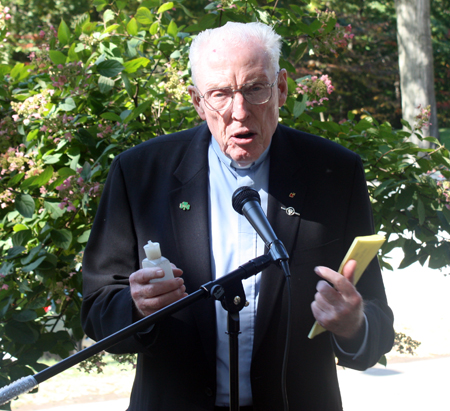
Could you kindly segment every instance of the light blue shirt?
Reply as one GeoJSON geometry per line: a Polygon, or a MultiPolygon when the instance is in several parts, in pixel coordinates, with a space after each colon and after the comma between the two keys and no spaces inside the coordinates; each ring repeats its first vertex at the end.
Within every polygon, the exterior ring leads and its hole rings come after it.
{"type": "MultiPolygon", "coordinates": [[[[268,148],[255,163],[244,169],[239,169],[229,158],[224,155],[215,139],[212,137],[208,153],[209,171],[210,226],[212,273],[214,279],[219,278],[236,269],[241,265],[256,257],[264,254],[264,244],[246,218],[235,211],[232,206],[232,196],[235,190],[242,186],[249,186],[257,191],[261,197],[262,210],[267,211],[269,165],[268,148]]],[[[252,405],[252,393],[250,379],[250,371],[256,314],[261,273],[243,281],[243,286],[249,305],[240,311],[239,359],[239,378],[240,406],[252,405]]],[[[229,406],[229,341],[226,333],[227,325],[227,313],[218,301],[216,304],[217,334],[217,387],[216,406],[229,406]]]]}

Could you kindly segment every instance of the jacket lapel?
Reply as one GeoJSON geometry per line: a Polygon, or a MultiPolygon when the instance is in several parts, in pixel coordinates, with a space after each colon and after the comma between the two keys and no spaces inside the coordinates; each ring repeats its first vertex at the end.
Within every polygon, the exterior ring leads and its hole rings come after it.
{"type": "MultiPolygon", "coordinates": [[[[306,182],[302,182],[302,177],[300,160],[294,156],[295,150],[289,148],[289,140],[278,127],[273,137],[271,146],[270,157],[269,190],[269,196],[267,217],[276,235],[283,243],[289,255],[291,255],[300,229],[302,207],[306,196],[306,182]],[[294,214],[289,214],[289,207],[294,214]]],[[[265,335],[268,331],[268,327],[275,308],[276,302],[280,299],[284,289],[285,281],[284,274],[277,264],[273,264],[262,272],[260,291],[255,330],[255,335],[253,355],[255,355],[265,335]]]]}
{"type": "MultiPolygon", "coordinates": [[[[211,263],[209,231],[208,158],[208,148],[211,136],[208,126],[204,125],[197,129],[197,131],[182,160],[174,173],[174,177],[180,182],[180,186],[169,193],[170,198],[173,233],[179,259],[180,266],[187,274],[185,280],[188,294],[197,291],[201,285],[211,281],[211,263]]],[[[211,365],[215,366],[215,344],[216,332],[214,302],[212,298],[204,302],[197,302],[190,307],[198,327],[204,348],[211,365]]]]}

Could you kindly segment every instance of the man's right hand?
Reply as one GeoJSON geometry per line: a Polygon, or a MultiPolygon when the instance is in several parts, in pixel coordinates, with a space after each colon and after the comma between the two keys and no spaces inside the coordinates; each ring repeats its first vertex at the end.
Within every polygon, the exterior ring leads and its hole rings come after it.
{"type": "Polygon", "coordinates": [[[165,272],[160,268],[144,268],[137,271],[130,275],[129,282],[130,280],[131,295],[136,308],[136,319],[141,319],[169,305],[178,300],[187,296],[184,280],[181,278],[182,270],[177,268],[172,264],[173,273],[175,278],[168,280],[152,283],[149,281],[156,278],[162,278],[165,272]]]}

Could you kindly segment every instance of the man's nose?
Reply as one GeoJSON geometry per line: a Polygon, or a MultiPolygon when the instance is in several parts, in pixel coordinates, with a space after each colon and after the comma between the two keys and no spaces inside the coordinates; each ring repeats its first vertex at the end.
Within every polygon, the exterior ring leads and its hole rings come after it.
{"type": "Polygon", "coordinates": [[[241,91],[237,91],[234,93],[234,97],[232,103],[232,115],[234,119],[240,121],[244,120],[248,117],[249,113],[248,107],[250,104],[245,99],[241,91]]]}

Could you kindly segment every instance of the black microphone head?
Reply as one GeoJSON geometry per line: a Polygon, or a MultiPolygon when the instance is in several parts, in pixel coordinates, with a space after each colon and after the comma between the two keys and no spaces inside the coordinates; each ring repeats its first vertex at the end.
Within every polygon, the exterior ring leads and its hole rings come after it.
{"type": "Polygon", "coordinates": [[[244,204],[251,200],[256,201],[261,205],[261,201],[259,193],[255,190],[247,186],[243,186],[236,189],[232,196],[232,205],[235,211],[242,215],[243,213],[243,208],[244,204]]]}

